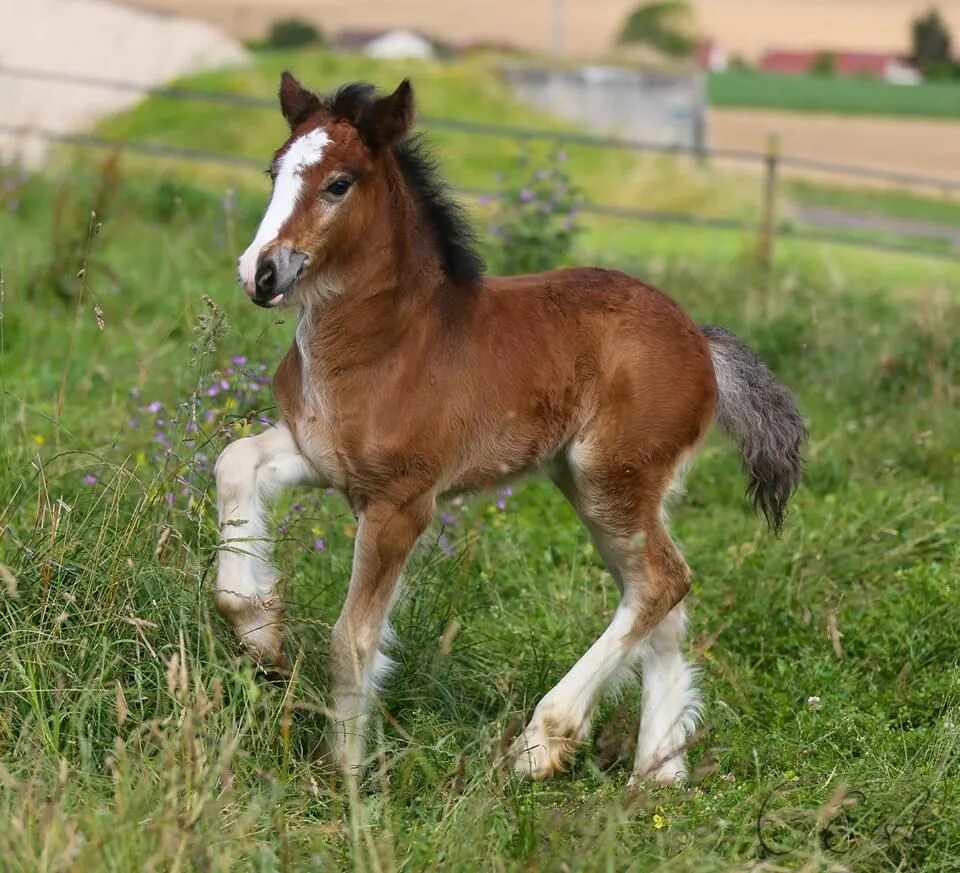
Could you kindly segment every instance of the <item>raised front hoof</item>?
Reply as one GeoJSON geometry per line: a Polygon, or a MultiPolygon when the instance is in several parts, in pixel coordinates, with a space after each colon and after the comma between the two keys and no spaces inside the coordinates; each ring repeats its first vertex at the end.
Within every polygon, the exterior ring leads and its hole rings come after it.
{"type": "Polygon", "coordinates": [[[269,682],[284,683],[288,681],[292,672],[292,660],[285,643],[281,641],[279,649],[272,649],[268,652],[252,651],[248,645],[247,650],[248,657],[253,661],[256,667],[269,682]]]}
{"type": "Polygon", "coordinates": [[[283,609],[279,604],[261,602],[253,598],[240,596],[228,591],[219,591],[215,598],[216,607],[222,616],[231,624],[241,641],[248,655],[260,671],[270,676],[286,677],[291,669],[291,660],[287,651],[283,634],[283,609]]]}

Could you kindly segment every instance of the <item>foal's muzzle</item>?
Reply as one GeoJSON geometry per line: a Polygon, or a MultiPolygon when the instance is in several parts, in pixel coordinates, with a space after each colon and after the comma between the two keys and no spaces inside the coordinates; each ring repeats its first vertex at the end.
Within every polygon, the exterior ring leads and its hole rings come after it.
{"type": "Polygon", "coordinates": [[[251,298],[254,303],[263,307],[271,307],[279,305],[294,287],[308,262],[308,256],[291,248],[282,246],[267,250],[259,257],[256,268],[254,286],[251,298]]]}

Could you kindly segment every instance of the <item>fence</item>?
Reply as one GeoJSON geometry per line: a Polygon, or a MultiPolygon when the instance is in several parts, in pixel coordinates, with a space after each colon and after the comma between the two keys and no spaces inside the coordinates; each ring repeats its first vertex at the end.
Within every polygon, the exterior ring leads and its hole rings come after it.
{"type": "MultiPolygon", "coordinates": [[[[835,225],[810,222],[811,228],[796,227],[778,221],[776,211],[780,178],[784,169],[798,170],[842,178],[927,189],[941,194],[960,193],[960,181],[912,173],[893,172],[839,163],[782,155],[773,136],[766,151],[721,149],[659,144],[640,140],[426,115],[418,119],[428,129],[457,131],[479,136],[554,143],[558,145],[659,154],[683,155],[702,161],[732,162],[759,167],[764,175],[761,220],[756,224],[737,217],[710,217],[697,214],[635,209],[586,201],[578,207],[582,213],[615,217],[626,220],[756,232],[760,261],[772,263],[776,239],[783,238],[821,242],[960,261],[960,240],[952,250],[920,247],[909,239],[893,241],[830,233],[835,225]]],[[[151,87],[135,82],[95,76],[76,76],[0,64],[0,77],[124,91],[162,99],[229,105],[241,109],[276,109],[275,99],[170,86],[151,87]]],[[[126,152],[243,169],[262,170],[262,163],[245,157],[145,141],[120,141],[89,134],[64,132],[24,125],[0,123],[0,133],[13,137],[34,138],[67,145],[122,150],[126,152]]],[[[470,197],[497,197],[494,191],[460,188],[457,193],[470,197]]]]}

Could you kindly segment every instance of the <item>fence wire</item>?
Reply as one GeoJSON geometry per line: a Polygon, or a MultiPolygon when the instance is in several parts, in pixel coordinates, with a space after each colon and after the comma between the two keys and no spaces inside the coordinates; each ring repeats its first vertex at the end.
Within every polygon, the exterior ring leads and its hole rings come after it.
{"type": "MultiPolygon", "coordinates": [[[[422,115],[419,119],[426,127],[522,141],[547,141],[565,147],[574,146],[686,155],[702,159],[730,160],[765,165],[771,159],[767,152],[733,149],[703,149],[681,146],[669,146],[629,139],[422,115]]],[[[85,133],[63,132],[40,127],[0,123],[0,133],[17,138],[34,138],[70,146],[121,150],[128,153],[249,170],[263,170],[263,162],[245,157],[147,141],[122,141],[85,133]]],[[[0,64],[0,77],[124,91],[157,98],[228,105],[242,109],[276,109],[275,99],[173,86],[154,87],[131,81],[87,75],[71,75],[0,64]]],[[[653,210],[641,210],[605,204],[586,202],[578,205],[579,212],[636,221],[710,228],[753,233],[756,225],[742,219],[653,210]]],[[[890,172],[848,165],[780,155],[777,159],[780,165],[844,176],[949,191],[960,191],[960,182],[916,174],[890,172]]],[[[774,229],[776,237],[835,244],[882,251],[911,254],[960,262],[960,252],[866,238],[862,236],[834,234],[815,229],[800,228],[780,223],[774,229]]],[[[457,194],[476,199],[497,199],[499,191],[459,188],[457,194]]]]}

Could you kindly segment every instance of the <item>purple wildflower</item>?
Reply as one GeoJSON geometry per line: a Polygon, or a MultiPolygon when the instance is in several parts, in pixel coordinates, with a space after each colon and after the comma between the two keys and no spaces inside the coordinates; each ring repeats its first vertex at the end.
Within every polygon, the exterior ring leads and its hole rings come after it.
{"type": "Polygon", "coordinates": [[[524,189],[520,194],[520,200],[525,203],[532,202],[535,198],[534,192],[528,189],[524,189]]]}
{"type": "Polygon", "coordinates": [[[148,411],[152,413],[158,413],[162,408],[162,404],[159,400],[155,400],[147,407],[148,411]]]}
{"type": "Polygon", "coordinates": [[[246,365],[247,361],[247,357],[243,355],[236,355],[231,360],[234,365],[240,367],[246,365]]]}
{"type": "Polygon", "coordinates": [[[325,542],[323,538],[316,538],[314,545],[314,549],[318,551],[323,551],[326,546],[325,542]]]}
{"type": "Polygon", "coordinates": [[[444,554],[449,557],[453,555],[456,549],[444,533],[439,535],[437,542],[444,554]]]}
{"type": "Polygon", "coordinates": [[[93,474],[88,474],[83,477],[82,481],[85,486],[92,486],[96,485],[98,481],[98,477],[93,474]]]}
{"type": "Polygon", "coordinates": [[[236,206],[236,195],[234,189],[231,187],[226,190],[221,202],[224,213],[228,216],[232,215],[236,206]]]}

